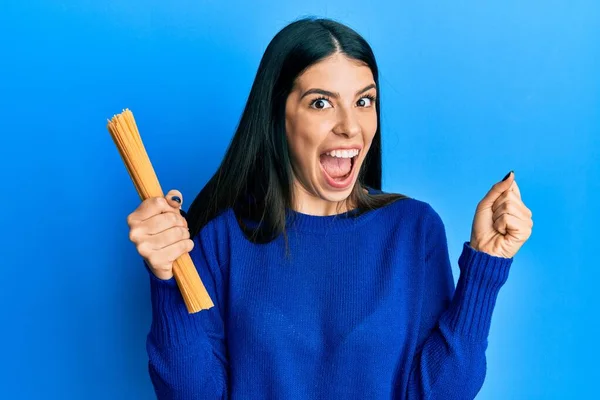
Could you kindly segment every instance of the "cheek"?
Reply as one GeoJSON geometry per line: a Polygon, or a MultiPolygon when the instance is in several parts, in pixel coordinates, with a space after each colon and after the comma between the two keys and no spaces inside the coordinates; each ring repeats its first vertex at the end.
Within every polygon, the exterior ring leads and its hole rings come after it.
{"type": "Polygon", "coordinates": [[[365,118],[362,124],[363,139],[365,145],[370,145],[376,133],[377,129],[377,120],[376,116],[365,118]]]}
{"type": "Polygon", "coordinates": [[[372,137],[374,136],[377,129],[377,116],[375,112],[371,112],[363,118],[362,122],[363,132],[364,132],[366,136],[372,137]]]}
{"type": "Polygon", "coordinates": [[[313,144],[311,135],[306,126],[299,125],[295,126],[291,125],[286,133],[290,155],[292,162],[298,167],[304,168],[306,166],[310,163],[310,155],[313,144]]]}
{"type": "Polygon", "coordinates": [[[318,137],[322,136],[332,129],[334,125],[334,119],[327,115],[319,115],[319,113],[308,110],[301,110],[296,115],[291,124],[296,132],[302,132],[305,137],[318,137]]]}
{"type": "Polygon", "coordinates": [[[298,157],[301,157],[303,162],[310,162],[315,156],[317,149],[322,146],[327,137],[328,133],[332,128],[332,123],[328,119],[311,117],[298,113],[295,118],[287,123],[288,128],[287,135],[290,146],[294,148],[298,157]]]}

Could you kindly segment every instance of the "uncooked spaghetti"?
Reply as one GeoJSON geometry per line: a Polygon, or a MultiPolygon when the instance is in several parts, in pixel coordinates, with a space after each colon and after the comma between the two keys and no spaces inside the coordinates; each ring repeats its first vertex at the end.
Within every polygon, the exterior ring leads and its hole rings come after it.
{"type": "MultiPolygon", "coordinates": [[[[112,119],[108,121],[107,127],[117,147],[137,191],[142,201],[151,197],[164,197],[162,189],[145,149],[132,113],[129,109],[125,109],[122,113],[114,115],[112,119]]],[[[189,254],[185,253],[173,263],[173,273],[189,313],[193,313],[210,308],[214,305],[201,280],[189,254]]]]}

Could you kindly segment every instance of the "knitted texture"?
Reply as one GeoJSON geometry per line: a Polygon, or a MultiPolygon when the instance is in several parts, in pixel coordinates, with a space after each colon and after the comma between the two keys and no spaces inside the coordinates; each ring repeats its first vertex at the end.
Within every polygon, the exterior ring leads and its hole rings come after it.
{"type": "Polygon", "coordinates": [[[477,251],[464,242],[458,262],[460,275],[455,289],[444,224],[439,215],[428,203],[415,199],[403,199],[358,216],[350,212],[333,216],[314,216],[287,210],[290,257],[286,258],[283,236],[267,244],[253,244],[245,238],[231,208],[214,219],[194,238],[195,246],[190,254],[203,282],[215,305],[210,309],[189,315],[174,278],[161,281],[150,272],[152,320],[147,340],[149,374],[158,399],[473,399],[482,387],[486,372],[485,354],[492,315],[498,293],[507,278],[512,260],[477,251]]]}

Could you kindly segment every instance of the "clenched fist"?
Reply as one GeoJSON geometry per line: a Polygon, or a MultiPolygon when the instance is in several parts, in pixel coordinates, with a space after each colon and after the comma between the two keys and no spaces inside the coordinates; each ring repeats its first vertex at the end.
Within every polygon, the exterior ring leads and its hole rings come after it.
{"type": "Polygon", "coordinates": [[[156,277],[163,280],[167,280],[173,277],[173,262],[183,254],[188,253],[193,249],[194,243],[190,236],[186,219],[181,214],[182,194],[176,190],[170,190],[165,197],[154,197],[144,200],[127,218],[127,222],[130,228],[129,238],[136,246],[137,251],[144,259],[156,277]],[[180,201],[174,200],[173,196],[180,201]]]}
{"type": "Polygon", "coordinates": [[[478,204],[473,222],[470,242],[470,246],[476,250],[495,256],[507,258],[512,258],[531,235],[533,223],[531,210],[526,207],[521,198],[520,192],[514,177],[512,170],[503,180],[495,184],[486,195],[478,204]]]}

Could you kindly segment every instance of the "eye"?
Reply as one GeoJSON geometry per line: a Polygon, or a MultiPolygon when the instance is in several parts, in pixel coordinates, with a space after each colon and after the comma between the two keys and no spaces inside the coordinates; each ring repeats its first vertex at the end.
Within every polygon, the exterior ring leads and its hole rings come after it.
{"type": "Polygon", "coordinates": [[[365,108],[370,107],[371,107],[373,103],[375,100],[375,96],[371,95],[366,95],[359,99],[358,103],[363,103],[358,105],[365,108]],[[365,101],[366,98],[366,101],[367,105],[364,105],[365,101]]]}
{"type": "Polygon", "coordinates": [[[324,97],[320,97],[315,99],[310,103],[310,105],[312,108],[321,109],[329,108],[330,107],[326,107],[325,104],[329,104],[331,107],[331,105],[328,98],[324,97]],[[312,107],[315,106],[317,107],[312,107]]]}

